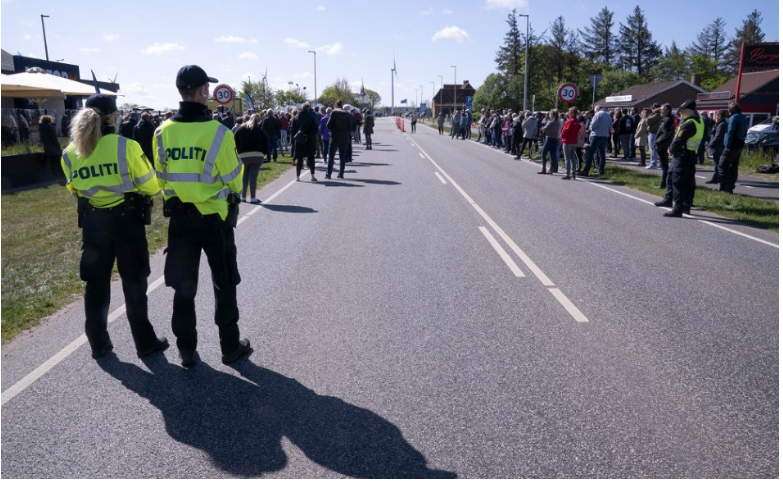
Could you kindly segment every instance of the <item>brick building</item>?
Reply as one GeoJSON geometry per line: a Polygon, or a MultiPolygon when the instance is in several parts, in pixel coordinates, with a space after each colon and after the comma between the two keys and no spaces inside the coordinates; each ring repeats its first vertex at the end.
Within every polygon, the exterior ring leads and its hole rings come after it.
{"type": "Polygon", "coordinates": [[[699,80],[695,77],[693,82],[682,80],[677,80],[646,84],[635,85],[597,101],[594,105],[600,105],[607,109],[640,107],[640,109],[649,108],[655,103],[661,104],[668,103],[675,108],[688,99],[696,99],[698,94],[707,92],[698,86],[699,80]]]}
{"type": "Polygon", "coordinates": [[[449,84],[444,84],[442,88],[438,90],[432,100],[433,109],[432,110],[434,116],[436,116],[443,110],[450,113],[455,107],[455,89],[456,91],[456,108],[461,109],[465,108],[466,101],[466,97],[470,97],[474,96],[476,89],[471,86],[467,79],[461,85],[449,84]]]}

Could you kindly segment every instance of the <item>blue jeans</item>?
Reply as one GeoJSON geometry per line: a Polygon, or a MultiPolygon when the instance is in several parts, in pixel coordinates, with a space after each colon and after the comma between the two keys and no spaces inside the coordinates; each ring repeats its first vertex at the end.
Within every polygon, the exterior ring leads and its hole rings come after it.
{"type": "Polygon", "coordinates": [[[268,135],[268,145],[267,160],[271,159],[275,161],[277,160],[277,137],[273,135],[268,135]]]}
{"type": "Polygon", "coordinates": [[[327,162],[328,160],[330,149],[330,140],[328,139],[322,139],[323,145],[323,156],[324,162],[327,162]]]}
{"type": "Polygon", "coordinates": [[[595,136],[591,138],[585,161],[585,165],[582,172],[585,174],[589,173],[590,169],[592,166],[593,157],[598,153],[599,160],[597,166],[600,175],[604,173],[606,157],[606,148],[608,137],[599,137],[595,136]]]}
{"type": "Polygon", "coordinates": [[[342,176],[344,173],[345,165],[346,159],[347,161],[348,144],[344,144],[340,145],[331,144],[330,147],[328,163],[327,168],[327,176],[331,176],[333,169],[335,153],[339,151],[340,165],[338,175],[342,176]]]}
{"type": "Polygon", "coordinates": [[[632,158],[632,154],[631,149],[633,134],[624,134],[619,136],[620,143],[623,151],[623,159],[628,159],[632,158]]]}
{"type": "Polygon", "coordinates": [[[551,159],[550,162],[550,172],[555,174],[558,170],[559,155],[559,151],[560,141],[553,139],[547,139],[542,150],[542,171],[546,171],[547,154],[549,153],[551,159]]]}
{"type": "Polygon", "coordinates": [[[284,152],[288,150],[288,130],[281,130],[281,146],[284,152]]]}

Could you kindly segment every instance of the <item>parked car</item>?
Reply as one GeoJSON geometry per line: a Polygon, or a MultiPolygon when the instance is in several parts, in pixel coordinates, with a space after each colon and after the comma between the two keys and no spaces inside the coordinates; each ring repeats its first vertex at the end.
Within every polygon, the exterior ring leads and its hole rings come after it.
{"type": "Polygon", "coordinates": [[[778,131],[778,117],[772,117],[765,120],[749,128],[748,132],[778,131]]]}
{"type": "Polygon", "coordinates": [[[779,133],[777,130],[748,130],[745,140],[745,147],[750,150],[760,149],[764,152],[772,151],[773,152],[778,152],[779,133]]]}

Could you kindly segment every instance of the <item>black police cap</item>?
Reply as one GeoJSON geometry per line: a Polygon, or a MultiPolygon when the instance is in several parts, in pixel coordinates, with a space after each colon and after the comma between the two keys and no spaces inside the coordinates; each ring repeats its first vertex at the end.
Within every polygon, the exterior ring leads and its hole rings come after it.
{"type": "Polygon", "coordinates": [[[188,90],[196,88],[208,83],[216,83],[219,81],[215,78],[209,77],[203,69],[196,65],[186,65],[179,70],[176,80],[176,85],[178,89],[188,90]]]}
{"type": "Polygon", "coordinates": [[[696,111],[696,104],[694,100],[690,99],[685,101],[682,105],[680,105],[679,109],[687,109],[691,110],[696,111]]]}
{"type": "Polygon", "coordinates": [[[87,98],[85,105],[88,108],[92,108],[98,111],[102,115],[113,113],[117,111],[116,102],[115,98],[113,97],[102,94],[95,94],[87,98]]]}

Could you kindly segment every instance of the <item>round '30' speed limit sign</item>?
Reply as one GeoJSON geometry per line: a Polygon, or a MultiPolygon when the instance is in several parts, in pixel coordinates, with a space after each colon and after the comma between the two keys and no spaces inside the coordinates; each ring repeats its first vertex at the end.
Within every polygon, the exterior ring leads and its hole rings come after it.
{"type": "Polygon", "coordinates": [[[222,105],[230,103],[233,99],[233,91],[230,86],[225,84],[221,84],[216,86],[213,92],[213,97],[216,102],[222,105]]]}
{"type": "Polygon", "coordinates": [[[575,101],[578,95],[578,88],[575,84],[571,83],[566,83],[561,85],[558,91],[558,95],[559,99],[566,103],[570,103],[575,101]]]}

